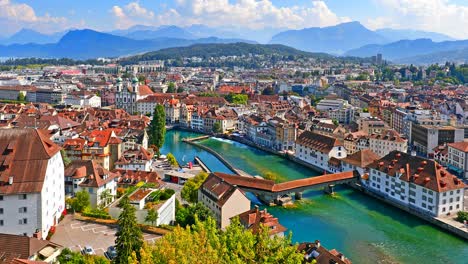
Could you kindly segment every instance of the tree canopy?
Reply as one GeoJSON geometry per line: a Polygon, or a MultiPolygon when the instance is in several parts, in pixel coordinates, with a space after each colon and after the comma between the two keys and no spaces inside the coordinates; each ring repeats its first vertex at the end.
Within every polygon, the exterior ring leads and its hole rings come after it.
{"type": "Polygon", "coordinates": [[[224,232],[217,228],[215,220],[211,217],[203,222],[196,219],[195,224],[186,228],[178,227],[171,233],[156,241],[154,245],[148,249],[153,258],[154,263],[266,263],[302,263],[303,259],[303,254],[297,251],[297,247],[291,244],[291,236],[270,238],[268,229],[265,227],[260,230],[258,234],[254,234],[243,227],[238,218],[234,218],[224,232]]]}
{"type": "Polygon", "coordinates": [[[168,85],[167,93],[175,93],[176,91],[176,87],[174,82],[170,82],[168,85]]]}
{"type": "Polygon", "coordinates": [[[159,149],[163,146],[166,130],[166,118],[164,109],[163,105],[157,104],[154,110],[153,117],[153,118],[150,124],[149,129],[149,140],[150,145],[154,145],[158,148],[158,152],[159,154],[159,149]]]}
{"type": "Polygon", "coordinates": [[[198,190],[208,176],[209,175],[205,172],[201,172],[194,177],[185,182],[185,183],[182,189],[181,194],[182,198],[187,201],[192,203],[196,203],[198,199],[198,190]]]}

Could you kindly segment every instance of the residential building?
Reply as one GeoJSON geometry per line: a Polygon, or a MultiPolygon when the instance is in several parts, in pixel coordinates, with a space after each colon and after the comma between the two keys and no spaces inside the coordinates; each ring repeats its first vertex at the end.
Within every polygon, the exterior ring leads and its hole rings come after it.
{"type": "Polygon", "coordinates": [[[154,155],[147,150],[142,147],[138,147],[140,148],[130,149],[122,153],[121,158],[115,162],[115,169],[122,170],[129,170],[146,171],[150,171],[152,162],[152,159],[154,155]]]}
{"type": "Polygon", "coordinates": [[[401,205],[411,210],[432,216],[441,216],[449,214],[454,214],[463,209],[464,189],[467,186],[459,179],[451,174],[436,162],[397,151],[393,151],[381,159],[376,161],[369,165],[369,175],[367,180],[364,180],[363,185],[370,190],[379,194],[391,201],[401,205]]]}
{"type": "Polygon", "coordinates": [[[456,143],[451,143],[447,144],[448,148],[448,161],[449,165],[454,166],[453,170],[458,171],[463,178],[468,178],[468,142],[454,142],[456,143]]]}
{"type": "Polygon", "coordinates": [[[65,172],[65,191],[66,195],[74,196],[78,192],[83,190],[89,193],[90,197],[90,203],[91,207],[96,208],[101,205],[106,205],[111,203],[117,195],[117,182],[119,174],[111,172],[105,169],[93,160],[75,160],[66,167],[65,172]]]}
{"type": "Polygon", "coordinates": [[[250,210],[250,201],[239,188],[228,183],[216,175],[220,173],[211,173],[202,185],[198,191],[198,201],[202,203],[212,211],[219,227],[223,229],[227,227],[230,223],[230,219],[235,216],[247,211],[250,210]]]}
{"type": "Polygon", "coordinates": [[[268,213],[266,208],[260,211],[257,205],[255,208],[247,211],[238,215],[240,222],[245,228],[255,234],[258,234],[264,225],[268,230],[270,237],[274,237],[275,236],[279,237],[283,237],[284,233],[287,229],[279,223],[279,220],[269,213],[268,213]]]}
{"type": "Polygon", "coordinates": [[[60,148],[47,137],[37,130],[31,129],[13,129],[9,130],[0,130],[0,233],[15,234],[45,238],[51,227],[57,224],[65,208],[64,166],[60,152],[60,148]]]}
{"type": "Polygon", "coordinates": [[[378,118],[376,117],[364,117],[357,120],[359,130],[363,131],[369,135],[372,134],[379,134],[381,133],[388,128],[384,122],[378,118]]]}
{"type": "Polygon", "coordinates": [[[4,234],[0,234],[0,263],[8,264],[35,263],[56,263],[57,258],[62,251],[63,247],[47,240],[41,240],[37,238],[29,237],[20,235],[4,234]]]}
{"type": "Polygon", "coordinates": [[[408,148],[408,140],[392,129],[389,129],[377,134],[371,134],[369,137],[369,148],[375,153],[381,157],[385,156],[389,153],[395,150],[406,153],[408,148]]]}
{"type": "Polygon", "coordinates": [[[318,239],[313,243],[304,242],[306,243],[300,243],[297,250],[304,253],[304,263],[330,264],[352,264],[352,262],[341,253],[335,249],[329,250],[322,246],[320,241],[318,239]]]}
{"type": "Polygon", "coordinates": [[[115,166],[115,162],[121,157],[121,148],[122,142],[116,135],[114,130],[110,129],[104,130],[97,130],[91,131],[85,134],[86,143],[83,149],[82,156],[82,160],[94,160],[105,169],[109,170],[113,170],[115,166]]]}
{"type": "Polygon", "coordinates": [[[343,143],[338,140],[338,139],[318,134],[309,131],[305,131],[300,135],[296,141],[294,157],[299,160],[320,169],[327,171],[334,171],[329,164],[329,162],[332,158],[337,159],[342,159],[347,156],[347,152],[345,148],[343,143]]]}

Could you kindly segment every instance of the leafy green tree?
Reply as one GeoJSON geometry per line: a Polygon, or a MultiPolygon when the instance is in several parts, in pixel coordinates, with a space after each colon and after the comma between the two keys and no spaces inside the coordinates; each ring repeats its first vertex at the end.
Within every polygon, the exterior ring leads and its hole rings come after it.
{"type": "Polygon", "coordinates": [[[118,221],[118,232],[116,233],[115,248],[116,246],[117,256],[114,263],[119,264],[126,264],[134,251],[137,255],[138,260],[140,249],[143,244],[143,238],[141,230],[138,225],[137,220],[135,215],[136,209],[130,204],[127,196],[122,197],[122,211],[119,216],[118,221]]]}
{"type": "Polygon", "coordinates": [[[74,211],[79,212],[81,212],[86,208],[90,206],[90,197],[89,193],[85,190],[83,189],[75,194],[75,196],[72,201],[71,205],[74,211]]]}
{"type": "Polygon", "coordinates": [[[255,234],[243,227],[238,219],[234,218],[229,226],[223,231],[217,228],[216,223],[211,217],[205,221],[196,220],[192,226],[184,228],[178,227],[171,233],[158,240],[150,249],[153,260],[159,263],[283,263],[287,264],[291,263],[302,263],[303,259],[303,254],[297,251],[296,245],[291,245],[291,236],[270,238],[268,228],[264,227],[255,234]]]}
{"type": "Polygon", "coordinates": [[[185,200],[192,203],[196,203],[198,199],[198,190],[208,176],[209,175],[205,172],[201,172],[194,177],[185,182],[185,183],[181,191],[181,197],[185,200]]]}
{"type": "Polygon", "coordinates": [[[169,93],[175,93],[176,91],[176,87],[174,82],[170,82],[168,85],[168,88],[166,92],[169,93]]]}
{"type": "Polygon", "coordinates": [[[180,226],[184,227],[186,226],[195,224],[197,218],[201,221],[204,221],[213,216],[211,210],[210,210],[201,203],[196,203],[196,204],[184,206],[179,206],[176,211],[176,221],[180,226]]]}
{"type": "Polygon", "coordinates": [[[19,92],[17,99],[18,101],[23,102],[25,101],[25,94],[24,96],[23,92],[19,92]]]}
{"type": "Polygon", "coordinates": [[[213,125],[212,129],[214,133],[222,133],[222,130],[220,122],[217,122],[217,121],[213,123],[213,125]]]}
{"type": "Polygon", "coordinates": [[[466,220],[467,222],[468,220],[468,212],[463,211],[459,211],[457,214],[457,218],[456,219],[457,221],[462,222],[466,220]]]}
{"type": "Polygon", "coordinates": [[[61,149],[60,151],[63,162],[65,167],[69,165],[72,161],[69,158],[67,154],[64,149],[61,149]]]}
{"type": "Polygon", "coordinates": [[[172,153],[168,153],[166,156],[169,163],[170,164],[173,166],[177,166],[179,165],[175,157],[172,153]]]}
{"type": "Polygon", "coordinates": [[[150,145],[154,145],[156,146],[158,150],[158,155],[159,153],[159,149],[163,146],[166,130],[166,118],[164,109],[163,105],[158,104],[155,108],[152,121],[151,122],[149,128],[149,143],[150,145]]]}
{"type": "Polygon", "coordinates": [[[146,80],[146,77],[143,75],[139,75],[138,78],[139,83],[144,84],[146,80]]]}
{"type": "Polygon", "coordinates": [[[245,94],[239,94],[229,93],[225,98],[228,102],[239,105],[246,105],[248,100],[248,96],[245,94]]]}
{"type": "Polygon", "coordinates": [[[178,87],[177,89],[177,93],[182,93],[186,90],[182,87],[178,87]]]}
{"type": "Polygon", "coordinates": [[[148,210],[147,215],[145,218],[145,222],[148,222],[151,223],[154,227],[154,223],[157,222],[157,221],[159,217],[157,210],[156,210],[153,208],[152,208],[148,210]]]}
{"type": "Polygon", "coordinates": [[[99,197],[101,201],[101,205],[100,206],[104,207],[110,203],[111,203],[113,196],[111,193],[110,189],[105,189],[100,195],[99,197]]]}
{"type": "Polygon", "coordinates": [[[97,256],[87,255],[85,256],[77,252],[73,252],[68,248],[64,248],[61,253],[57,258],[58,263],[65,264],[109,264],[110,262],[105,258],[101,256],[97,256]]]}

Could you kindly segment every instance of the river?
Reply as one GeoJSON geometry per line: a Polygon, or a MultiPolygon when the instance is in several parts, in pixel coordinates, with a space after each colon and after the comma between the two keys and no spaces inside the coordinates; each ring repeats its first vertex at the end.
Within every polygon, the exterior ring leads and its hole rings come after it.
{"type": "MultiPolygon", "coordinates": [[[[468,243],[394,207],[384,204],[348,187],[336,187],[337,195],[333,197],[325,194],[320,190],[312,190],[304,193],[304,200],[298,203],[292,208],[268,207],[269,212],[279,219],[281,223],[293,233],[293,242],[320,240],[324,246],[330,249],[335,248],[343,253],[355,263],[455,263],[468,264],[468,243]]],[[[233,141],[212,138],[198,142],[213,149],[222,155],[236,167],[252,175],[259,175],[270,173],[276,175],[281,180],[289,180],[319,175],[319,173],[282,158],[233,141]]],[[[198,134],[182,131],[172,130],[167,132],[164,146],[161,151],[165,154],[169,152],[173,153],[180,163],[185,163],[192,160],[195,156],[199,156],[212,171],[231,173],[222,163],[210,154],[194,146],[181,142],[181,138],[198,136],[198,134]]]]}

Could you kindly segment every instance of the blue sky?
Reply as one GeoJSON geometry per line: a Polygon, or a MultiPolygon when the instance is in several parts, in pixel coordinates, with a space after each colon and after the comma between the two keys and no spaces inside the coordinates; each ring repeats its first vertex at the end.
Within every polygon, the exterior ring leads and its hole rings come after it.
{"type": "Polygon", "coordinates": [[[468,0],[92,0],[0,0],[0,26],[4,29],[0,35],[7,35],[25,27],[44,32],[54,32],[72,28],[88,28],[106,31],[127,28],[135,24],[154,25],[172,25],[187,26],[191,24],[205,24],[210,26],[258,29],[267,28],[299,28],[319,26],[329,26],[348,21],[358,21],[370,29],[374,29],[387,27],[405,29],[416,29],[444,33],[457,38],[468,38],[468,27],[459,25],[468,25],[468,0]]]}

